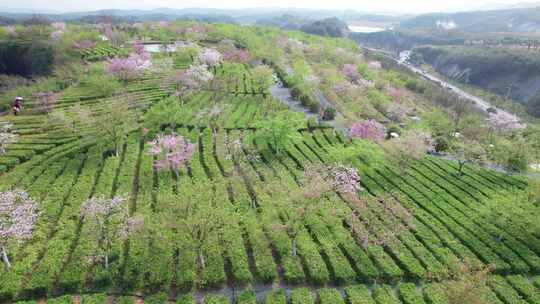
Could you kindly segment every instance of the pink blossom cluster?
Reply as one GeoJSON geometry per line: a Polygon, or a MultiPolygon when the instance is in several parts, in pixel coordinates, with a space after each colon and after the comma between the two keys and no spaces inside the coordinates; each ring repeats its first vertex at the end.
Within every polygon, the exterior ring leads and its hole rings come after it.
{"type": "Polygon", "coordinates": [[[342,72],[348,80],[354,83],[357,83],[362,77],[359,72],[358,69],[358,67],[354,64],[344,64],[342,68],[342,72]]]}
{"type": "Polygon", "coordinates": [[[51,39],[55,40],[59,40],[64,33],[66,28],[66,24],[63,22],[55,22],[50,25],[53,27],[54,31],[50,34],[51,39]]]}
{"type": "Polygon", "coordinates": [[[172,24],[168,21],[159,21],[158,24],[159,27],[164,28],[169,26],[172,24]]]}
{"type": "Polygon", "coordinates": [[[12,125],[10,124],[5,124],[1,126],[0,127],[0,155],[5,154],[7,149],[7,145],[12,144],[17,142],[18,136],[19,135],[11,133],[12,125]]]}
{"type": "Polygon", "coordinates": [[[144,53],[145,53],[144,45],[139,40],[135,40],[132,46],[132,48],[135,54],[142,55],[144,53]]]}
{"type": "Polygon", "coordinates": [[[106,66],[106,71],[117,76],[118,77],[123,80],[128,80],[133,79],[137,77],[145,70],[151,67],[151,62],[149,53],[143,52],[142,54],[132,53],[129,57],[125,58],[114,58],[109,60],[106,66]]]}
{"type": "Polygon", "coordinates": [[[110,39],[114,36],[112,24],[108,23],[100,23],[97,25],[103,35],[110,39]]]}
{"type": "Polygon", "coordinates": [[[197,60],[201,65],[205,65],[208,67],[213,67],[217,66],[221,63],[223,58],[221,53],[213,49],[209,48],[204,48],[199,54],[197,60]]]}
{"type": "Polygon", "coordinates": [[[233,49],[229,49],[224,52],[223,55],[223,59],[226,61],[241,63],[247,63],[250,57],[249,53],[247,50],[234,48],[233,49]]]}
{"type": "Polygon", "coordinates": [[[137,232],[141,230],[143,228],[144,224],[144,218],[139,216],[129,217],[119,228],[118,231],[119,238],[122,240],[127,240],[132,234],[137,232]]]}
{"type": "Polygon", "coordinates": [[[361,189],[360,182],[360,177],[356,169],[339,164],[335,165],[317,165],[306,168],[305,173],[307,180],[304,186],[306,190],[304,195],[309,198],[318,198],[323,194],[329,192],[336,192],[344,194],[354,194],[361,189]]]}
{"type": "Polygon", "coordinates": [[[206,32],[206,28],[203,26],[199,24],[195,24],[195,25],[188,27],[184,30],[187,32],[202,34],[206,32]]]}
{"type": "Polygon", "coordinates": [[[181,136],[175,134],[167,135],[159,134],[150,144],[150,148],[149,153],[155,157],[154,166],[157,170],[165,170],[170,169],[178,174],[180,167],[192,157],[196,146],[181,136]]]}
{"type": "Polygon", "coordinates": [[[376,142],[383,140],[385,136],[386,131],[384,126],[375,120],[371,119],[355,123],[352,126],[349,130],[349,138],[357,138],[366,140],[370,140],[376,142]]]}
{"type": "Polygon", "coordinates": [[[174,95],[178,97],[182,96],[191,90],[195,90],[201,88],[204,84],[213,79],[213,74],[209,71],[205,65],[191,65],[187,70],[179,72],[175,75],[173,80],[176,84],[176,90],[174,95]]]}
{"type": "Polygon", "coordinates": [[[20,190],[12,190],[14,191],[0,192],[0,244],[5,245],[9,239],[14,239],[20,241],[28,239],[32,236],[32,232],[36,221],[39,215],[36,202],[25,192],[20,190]]]}
{"type": "Polygon", "coordinates": [[[199,39],[203,37],[206,32],[206,28],[203,26],[199,24],[194,24],[194,25],[187,27],[177,27],[176,29],[176,33],[180,34],[189,35],[199,38],[199,39]]]}
{"type": "Polygon", "coordinates": [[[356,169],[354,168],[347,167],[343,165],[339,165],[330,167],[330,173],[332,177],[331,184],[332,188],[341,193],[355,193],[361,189],[360,184],[360,177],[356,169]]]}
{"type": "Polygon", "coordinates": [[[121,209],[122,205],[126,203],[127,199],[123,197],[115,197],[111,199],[107,199],[103,197],[92,197],[84,202],[81,207],[81,214],[85,217],[95,219],[100,219],[109,217],[120,209],[121,209]]]}
{"type": "Polygon", "coordinates": [[[64,22],[54,22],[50,24],[52,25],[50,26],[52,26],[54,30],[59,31],[60,31],[64,32],[66,29],[66,23],[64,22]]]}
{"type": "Polygon", "coordinates": [[[96,45],[95,44],[93,41],[87,40],[80,40],[82,41],[74,42],[72,45],[72,47],[78,50],[84,50],[92,48],[96,45]]]}
{"type": "Polygon", "coordinates": [[[50,35],[51,39],[56,41],[60,39],[64,33],[63,31],[53,31],[50,35]]]}
{"type": "Polygon", "coordinates": [[[16,35],[16,30],[15,26],[11,26],[11,25],[9,26],[5,26],[4,28],[7,33],[7,34],[12,36],[16,35]]]}

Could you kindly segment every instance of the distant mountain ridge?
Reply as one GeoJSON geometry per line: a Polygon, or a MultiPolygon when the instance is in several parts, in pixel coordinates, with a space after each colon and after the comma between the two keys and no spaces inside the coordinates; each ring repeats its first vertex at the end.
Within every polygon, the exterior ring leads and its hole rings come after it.
{"type": "Polygon", "coordinates": [[[159,8],[148,10],[132,9],[134,10],[114,9],[108,9],[91,11],[71,12],[58,13],[52,12],[42,12],[30,10],[4,9],[0,8],[0,16],[11,18],[17,20],[25,19],[37,14],[41,15],[52,20],[62,20],[67,21],[79,19],[84,17],[101,16],[111,16],[132,21],[139,21],[156,20],[160,18],[164,20],[171,20],[202,17],[226,17],[232,19],[237,23],[252,24],[262,19],[267,19],[278,18],[284,15],[288,15],[303,20],[308,20],[312,21],[335,17],[345,20],[355,20],[359,19],[374,20],[395,20],[395,17],[390,15],[379,15],[353,10],[335,10],[313,9],[285,8],[258,8],[236,9],[191,8],[178,9],[170,8],[159,8]]]}
{"type": "Polygon", "coordinates": [[[455,13],[435,13],[422,15],[400,22],[399,29],[416,30],[444,30],[442,31],[454,30],[466,32],[521,32],[523,33],[540,31],[540,7],[532,7],[530,8],[522,8],[499,10],[479,11],[455,13]]]}

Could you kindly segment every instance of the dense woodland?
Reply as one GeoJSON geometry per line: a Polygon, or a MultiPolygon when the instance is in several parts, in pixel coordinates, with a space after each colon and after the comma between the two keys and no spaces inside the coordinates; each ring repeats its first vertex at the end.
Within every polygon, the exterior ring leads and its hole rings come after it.
{"type": "Polygon", "coordinates": [[[0,303],[235,303],[296,304],[375,303],[379,304],[540,303],[540,184],[532,165],[540,163],[540,127],[532,118],[519,127],[501,124],[496,114],[479,112],[471,104],[377,56],[362,52],[354,41],[258,26],[165,21],[141,23],[43,23],[0,27],[0,105],[4,115],[0,116],[0,303]],[[49,54],[24,70],[28,55],[46,50],[49,54]],[[20,115],[10,114],[15,96],[24,97],[20,115]],[[13,54],[11,48],[29,50],[13,54]]]}

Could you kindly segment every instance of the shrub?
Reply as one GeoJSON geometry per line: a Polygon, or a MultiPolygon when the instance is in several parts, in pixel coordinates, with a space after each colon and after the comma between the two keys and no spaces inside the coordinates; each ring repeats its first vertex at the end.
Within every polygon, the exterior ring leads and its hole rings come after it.
{"type": "Polygon", "coordinates": [[[424,93],[426,88],[420,83],[415,79],[408,79],[405,85],[406,88],[414,92],[422,94],[423,93],[424,93]]]}
{"type": "Polygon", "coordinates": [[[336,115],[336,110],[332,107],[326,107],[324,110],[323,114],[322,119],[326,121],[329,121],[334,119],[336,115]]]}
{"type": "Polygon", "coordinates": [[[112,76],[104,74],[94,74],[87,77],[82,81],[82,85],[90,91],[95,93],[98,96],[103,97],[107,97],[112,95],[120,88],[120,84],[116,78],[112,76]]]}

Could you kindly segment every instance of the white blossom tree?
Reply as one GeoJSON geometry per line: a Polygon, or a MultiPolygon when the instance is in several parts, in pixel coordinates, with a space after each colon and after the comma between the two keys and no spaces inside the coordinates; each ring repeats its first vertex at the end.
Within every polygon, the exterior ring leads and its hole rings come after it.
{"type": "Polygon", "coordinates": [[[10,124],[5,124],[1,126],[0,127],[0,155],[2,155],[6,153],[7,149],[7,145],[17,142],[18,136],[18,135],[11,132],[13,126],[10,124]]]}
{"type": "Polygon", "coordinates": [[[200,64],[208,66],[213,68],[221,64],[221,63],[223,59],[221,53],[213,49],[208,48],[204,48],[199,54],[197,58],[197,60],[200,64]]]}
{"type": "Polygon", "coordinates": [[[109,257],[112,250],[113,241],[118,238],[125,240],[133,233],[141,229],[144,221],[141,217],[129,217],[128,213],[127,198],[119,196],[108,199],[101,197],[93,197],[85,201],[81,207],[81,215],[90,227],[95,245],[96,251],[95,255],[91,257],[92,262],[103,259],[105,268],[109,268],[109,257]]]}
{"type": "Polygon", "coordinates": [[[15,190],[0,193],[0,255],[7,268],[12,267],[8,255],[8,248],[15,242],[22,242],[31,238],[34,227],[39,214],[36,202],[25,192],[21,190],[15,190]]]}

